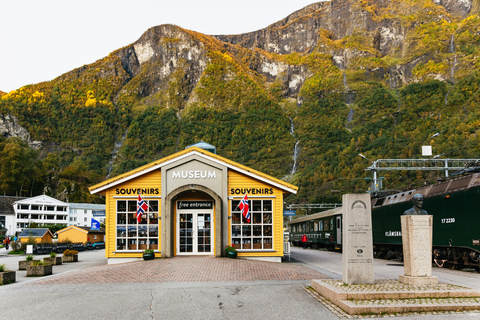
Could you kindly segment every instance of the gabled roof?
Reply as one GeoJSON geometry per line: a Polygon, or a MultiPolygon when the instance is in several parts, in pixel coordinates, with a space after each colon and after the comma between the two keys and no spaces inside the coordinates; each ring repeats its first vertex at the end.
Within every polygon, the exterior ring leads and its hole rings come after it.
{"type": "Polygon", "coordinates": [[[15,202],[15,204],[38,204],[53,205],[68,206],[69,204],[56,199],[48,196],[46,195],[41,195],[35,197],[22,199],[15,202]]]}
{"type": "Polygon", "coordinates": [[[96,230],[98,229],[91,230],[91,227],[77,226],[72,225],[57,231],[56,233],[58,234],[69,230],[72,229],[76,229],[82,232],[87,233],[92,233],[105,234],[105,230],[103,229],[96,230]]]}
{"type": "Polygon", "coordinates": [[[198,156],[220,164],[230,169],[270,184],[290,193],[296,194],[298,187],[281,180],[273,177],[233,161],[207,151],[197,147],[191,147],[143,166],[100,183],[90,187],[89,190],[92,194],[99,193],[103,191],[147,173],[158,169],[171,163],[196,154],[198,156]]]}
{"type": "Polygon", "coordinates": [[[15,214],[14,207],[14,203],[19,201],[25,199],[25,197],[16,197],[4,196],[0,196],[0,214],[15,214]]]}
{"type": "Polygon", "coordinates": [[[53,235],[48,228],[26,228],[20,233],[19,238],[29,238],[31,235],[33,238],[37,238],[42,237],[47,233],[48,233],[53,237],[51,238],[55,237],[53,235]]]}

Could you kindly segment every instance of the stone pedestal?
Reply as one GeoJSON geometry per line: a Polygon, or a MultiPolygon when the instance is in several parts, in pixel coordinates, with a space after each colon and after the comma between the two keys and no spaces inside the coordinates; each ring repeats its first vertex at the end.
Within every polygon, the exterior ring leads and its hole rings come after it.
{"type": "Polygon", "coordinates": [[[369,194],[345,194],[342,199],[343,215],[342,263],[343,267],[343,282],[350,284],[370,284],[374,283],[373,246],[371,215],[371,202],[369,194]]]}
{"type": "Polygon", "coordinates": [[[438,284],[438,277],[432,277],[432,232],[433,220],[431,215],[402,215],[401,219],[403,254],[405,275],[399,277],[400,282],[412,285],[433,285],[438,284]]]}

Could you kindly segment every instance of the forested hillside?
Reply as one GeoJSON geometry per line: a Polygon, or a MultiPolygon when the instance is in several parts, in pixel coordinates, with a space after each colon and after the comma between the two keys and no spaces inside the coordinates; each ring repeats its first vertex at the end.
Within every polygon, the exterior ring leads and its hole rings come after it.
{"type": "MultiPolygon", "coordinates": [[[[429,143],[442,158],[480,158],[480,21],[478,0],[455,1],[451,0],[336,0],[328,2],[315,3],[264,29],[243,35],[208,36],[176,26],[164,25],[148,29],[137,42],[112,52],[109,56],[65,74],[52,81],[24,87],[0,96],[0,190],[1,194],[29,196],[46,193],[62,200],[98,202],[103,200],[89,195],[87,186],[173,153],[201,140],[216,146],[218,154],[300,186],[299,194],[288,198],[289,202],[339,202],[341,193],[364,191],[368,186],[363,178],[369,175],[363,170],[370,164],[359,153],[372,160],[383,158],[421,158],[421,146],[429,143]]],[[[400,189],[436,179],[437,173],[413,172],[385,174],[384,186],[391,189],[400,189]]]]}

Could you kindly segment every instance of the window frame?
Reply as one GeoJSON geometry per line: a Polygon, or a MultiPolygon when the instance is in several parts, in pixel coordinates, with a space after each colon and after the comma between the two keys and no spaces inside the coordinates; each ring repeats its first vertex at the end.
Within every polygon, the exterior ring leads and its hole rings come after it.
{"type": "Polygon", "coordinates": [[[266,198],[254,198],[248,200],[249,204],[250,218],[250,223],[246,222],[238,206],[241,199],[231,199],[229,208],[231,217],[230,230],[230,243],[240,252],[249,252],[254,251],[269,252],[273,251],[274,227],[274,200],[266,198]],[[258,206],[260,203],[260,210],[258,210],[258,206]]]}
{"type": "Polygon", "coordinates": [[[127,199],[116,199],[115,204],[115,252],[142,252],[146,249],[152,249],[159,252],[160,234],[160,227],[159,223],[160,219],[160,209],[159,211],[160,201],[157,199],[143,199],[149,205],[145,215],[147,219],[146,223],[138,222],[136,218],[136,204],[137,200],[127,199]],[[125,202],[125,211],[119,211],[119,202],[125,202]],[[120,219],[125,223],[119,223],[119,214],[124,214],[126,219],[120,219]],[[129,214],[131,219],[135,214],[135,224],[129,223],[129,214]],[[135,211],[129,209],[129,205],[135,208],[135,211]],[[135,236],[129,236],[130,231],[135,236]],[[156,233],[156,235],[151,236],[151,232],[156,233]],[[122,233],[126,236],[119,236],[119,233],[122,233]],[[150,223],[150,219],[153,219],[151,221],[157,221],[153,223],[150,223]],[[152,209],[156,207],[156,211],[152,209]],[[123,240],[123,243],[118,242],[123,240]]]}

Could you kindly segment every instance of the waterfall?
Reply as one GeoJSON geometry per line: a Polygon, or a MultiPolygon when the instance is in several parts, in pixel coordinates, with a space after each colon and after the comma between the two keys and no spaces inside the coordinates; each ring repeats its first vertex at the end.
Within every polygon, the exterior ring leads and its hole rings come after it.
{"type": "MultiPolygon", "coordinates": [[[[299,143],[299,139],[296,139],[293,152],[293,165],[290,173],[293,174],[296,172],[297,168],[297,159],[300,152],[299,143]]],[[[294,130],[294,125],[293,120],[294,119],[290,118],[290,122],[291,124],[290,129],[290,133],[295,139],[294,130]]]]}
{"type": "Polygon", "coordinates": [[[116,157],[123,144],[124,140],[125,139],[128,132],[128,129],[127,129],[122,137],[120,141],[119,141],[116,139],[115,138],[114,148],[112,152],[112,159],[109,161],[107,169],[107,174],[106,178],[108,178],[109,177],[111,173],[113,168],[113,164],[116,157]]]}
{"type": "Polygon", "coordinates": [[[449,89],[445,97],[445,107],[448,103],[448,99],[450,92],[455,84],[455,69],[457,61],[457,57],[455,47],[455,43],[454,38],[455,32],[454,32],[451,37],[451,40],[449,46],[449,53],[454,54],[452,63],[451,65],[450,74],[452,85],[449,89]]]}
{"type": "Polygon", "coordinates": [[[452,63],[450,75],[451,75],[451,80],[454,85],[455,83],[455,69],[457,61],[454,38],[455,32],[452,35],[449,48],[449,52],[453,54],[454,54],[454,59],[452,63]]]}
{"type": "Polygon", "coordinates": [[[353,120],[354,112],[353,108],[351,107],[352,103],[354,100],[354,93],[351,92],[348,86],[345,72],[343,69],[343,82],[345,89],[345,93],[344,95],[345,99],[345,103],[349,108],[349,112],[347,116],[347,121],[345,127],[347,130],[351,131],[348,127],[350,122],[353,120]]]}

